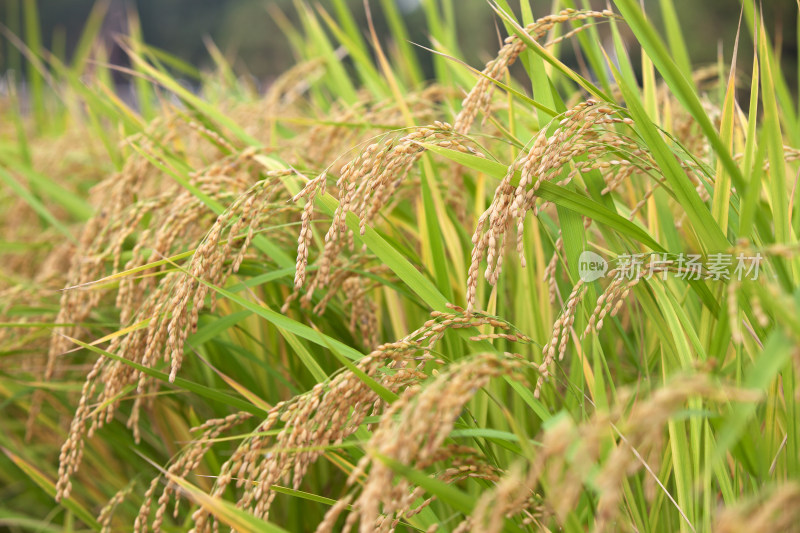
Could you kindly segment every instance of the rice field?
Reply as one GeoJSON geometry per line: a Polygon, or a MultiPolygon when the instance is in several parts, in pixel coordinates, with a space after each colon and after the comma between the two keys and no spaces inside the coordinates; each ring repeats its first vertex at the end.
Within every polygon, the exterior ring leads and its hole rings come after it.
{"type": "Polygon", "coordinates": [[[113,531],[520,532],[538,531],[739,532],[800,530],[800,256],[800,207],[795,199],[800,165],[800,110],[769,25],[752,3],[744,2],[735,45],[715,65],[693,63],[672,0],[660,1],[662,28],[654,25],[635,0],[616,0],[604,11],[589,10],[587,2],[555,1],[551,15],[535,19],[529,2],[485,4],[503,36],[483,66],[461,61],[455,1],[422,3],[431,42],[414,45],[395,1],[367,2],[367,29],[360,28],[344,1],[295,6],[298,23],[273,10],[296,54],[296,65],[260,92],[209,42],[216,68],[204,72],[144,43],[135,15],[119,42],[132,64],[116,73],[97,37],[107,3],[97,3],[70,62],[42,47],[35,1],[23,2],[24,40],[3,29],[29,65],[24,80],[8,79],[0,98],[0,530],[17,531],[113,531]],[[131,82],[133,101],[122,99],[112,80],[121,73],[131,82]],[[371,12],[386,19],[389,35],[377,35],[371,12]],[[426,76],[420,54],[431,57],[434,77],[426,76]],[[576,67],[563,60],[567,49],[582,59],[576,67]]]}

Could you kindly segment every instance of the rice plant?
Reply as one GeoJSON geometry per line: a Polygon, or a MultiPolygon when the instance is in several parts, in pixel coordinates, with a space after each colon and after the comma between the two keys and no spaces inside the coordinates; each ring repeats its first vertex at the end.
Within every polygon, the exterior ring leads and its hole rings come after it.
{"type": "Polygon", "coordinates": [[[298,25],[272,6],[295,50],[298,64],[260,94],[209,44],[217,69],[203,73],[144,42],[134,15],[119,43],[130,59],[134,102],[121,99],[96,34],[108,3],[98,2],[70,63],[41,47],[35,1],[24,1],[25,39],[3,30],[29,65],[24,96],[13,82],[4,86],[0,129],[0,525],[11,531],[388,531],[458,532],[477,531],[793,531],[800,520],[800,327],[797,179],[800,163],[800,111],[761,11],[745,0],[732,58],[712,66],[693,64],[671,0],[660,1],[664,27],[658,30],[635,0],[618,0],[601,12],[574,0],[553,1],[553,14],[536,20],[529,2],[494,1],[485,7],[505,36],[484,66],[461,61],[455,1],[423,2],[430,42],[411,44],[399,9],[390,1],[365,3],[368,26],[363,32],[343,0],[327,4],[296,4],[298,25]],[[391,34],[379,36],[371,21],[379,12],[391,34]],[[564,62],[564,47],[577,50],[579,67],[564,62]],[[433,59],[433,79],[425,78],[422,55],[433,59]]]}

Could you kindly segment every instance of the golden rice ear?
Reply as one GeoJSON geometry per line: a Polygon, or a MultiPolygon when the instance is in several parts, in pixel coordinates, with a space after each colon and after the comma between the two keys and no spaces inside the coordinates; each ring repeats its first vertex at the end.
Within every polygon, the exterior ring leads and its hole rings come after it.
{"type": "MultiPolygon", "coordinates": [[[[495,58],[487,63],[478,81],[462,102],[462,108],[457,117],[453,127],[456,132],[462,134],[468,133],[480,111],[487,114],[491,103],[491,97],[495,87],[493,80],[502,80],[510,67],[528,46],[518,35],[514,34],[506,38],[502,47],[495,58]]],[[[524,30],[535,41],[541,40],[554,26],[573,21],[580,21],[596,19],[604,19],[614,17],[612,11],[579,11],[568,9],[562,11],[558,14],[545,16],[526,26],[524,30]]],[[[560,39],[570,38],[581,29],[577,28],[560,39]]]]}
{"type": "MultiPolygon", "coordinates": [[[[493,378],[501,376],[524,381],[523,369],[531,367],[529,363],[516,354],[479,354],[449,366],[423,388],[409,387],[391,406],[384,415],[366,448],[368,452],[359,462],[355,470],[350,474],[349,484],[360,478],[364,478],[360,495],[354,500],[351,514],[357,516],[363,530],[390,531],[391,525],[417,511],[411,504],[423,494],[406,479],[395,480],[395,473],[386,462],[397,461],[417,469],[424,469],[441,459],[444,443],[467,402],[493,378]]],[[[453,480],[451,471],[441,473],[442,479],[453,480]]]]}
{"type": "MultiPolygon", "coordinates": [[[[237,505],[259,517],[267,518],[275,495],[269,487],[283,482],[298,488],[312,464],[327,454],[326,447],[342,442],[356,431],[367,416],[381,415],[381,421],[390,419],[403,403],[399,400],[389,405],[361,377],[351,370],[342,370],[326,383],[317,384],[308,392],[273,407],[266,418],[221,467],[212,495],[221,496],[230,486],[235,486],[238,493],[237,505]],[[274,439],[267,433],[280,427],[274,439]]],[[[393,343],[382,344],[356,364],[357,368],[391,392],[412,398],[422,390],[420,383],[427,379],[426,365],[444,363],[434,358],[432,352],[447,330],[488,325],[507,331],[507,339],[530,344],[530,339],[514,331],[509,324],[482,313],[466,316],[460,308],[453,306],[453,313],[434,312],[431,319],[409,335],[393,343]]],[[[491,478],[497,474],[468,448],[431,446],[426,453],[429,461],[448,459],[454,469],[445,471],[442,478],[453,482],[466,472],[491,478]]],[[[499,354],[480,358],[472,362],[469,371],[475,374],[471,383],[457,381],[460,387],[473,393],[488,376],[512,374],[517,369],[531,366],[525,360],[514,354],[499,354]]],[[[216,521],[204,510],[199,508],[193,516],[196,531],[212,531],[216,521]]],[[[416,498],[406,495],[402,497],[404,514],[419,512],[421,508],[411,509],[416,498]]],[[[320,525],[324,530],[343,510],[337,505],[320,525]]],[[[347,521],[353,523],[359,518],[358,505],[361,497],[355,499],[347,521]]],[[[350,473],[350,483],[363,476],[363,471],[358,469],[350,473]]],[[[386,519],[381,527],[388,527],[393,521],[386,519]]],[[[140,516],[150,515],[149,506],[140,516]]],[[[453,407],[453,411],[457,416],[462,409],[453,407]]],[[[384,422],[372,429],[377,433],[384,422]]],[[[186,460],[175,464],[186,465],[186,460]]],[[[372,439],[375,444],[384,441],[372,439]]],[[[447,381],[442,374],[441,383],[447,381]]]]}
{"type": "MultiPolygon", "coordinates": [[[[476,304],[478,273],[481,263],[485,256],[487,263],[485,278],[492,285],[496,284],[502,269],[506,235],[512,222],[516,220],[517,237],[516,248],[521,262],[525,267],[523,240],[525,219],[529,210],[537,211],[537,192],[542,183],[557,178],[565,169],[570,171],[558,185],[565,185],[580,172],[607,168],[611,166],[604,158],[630,144],[624,136],[606,128],[618,120],[615,109],[598,105],[593,99],[578,104],[564,113],[559,125],[551,134],[545,126],[536,136],[530,149],[508,166],[506,174],[496,190],[491,205],[480,217],[472,238],[473,248],[467,283],[467,309],[472,309],[476,304]],[[583,156],[587,158],[587,163],[573,163],[574,158],[583,156]],[[517,184],[513,185],[517,171],[521,175],[517,184]]],[[[555,268],[555,258],[546,272],[552,281],[555,268]]],[[[564,241],[559,238],[556,244],[557,255],[564,241]]],[[[584,221],[586,229],[591,223],[587,217],[584,221]]],[[[551,299],[555,289],[551,286],[551,299]]]]}
{"type": "Polygon", "coordinates": [[[558,361],[562,360],[565,354],[568,341],[575,319],[578,307],[586,290],[583,279],[579,279],[576,283],[567,301],[564,312],[555,322],[550,340],[542,349],[543,360],[539,367],[539,375],[534,392],[534,397],[539,398],[540,393],[543,385],[550,375],[550,369],[556,359],[556,350],[558,350],[558,361]]]}
{"type": "Polygon", "coordinates": [[[536,440],[540,443],[533,458],[512,465],[491,488],[482,494],[473,511],[455,530],[498,532],[503,531],[504,519],[518,517],[522,523],[543,527],[547,524],[563,523],[568,512],[576,505],[588,483],[598,492],[599,502],[593,531],[617,531],[621,525],[620,504],[625,479],[634,472],[644,470],[659,485],[649,495],[648,502],[662,496],[666,488],[658,482],[657,474],[653,469],[662,453],[664,427],[668,420],[692,398],[702,397],[712,401],[753,401],[758,397],[751,392],[719,383],[704,374],[679,378],[644,396],[629,411],[627,402],[634,390],[621,390],[616,403],[609,412],[597,412],[578,424],[566,416],[542,431],[536,440]],[[603,466],[598,473],[592,468],[602,459],[603,466]],[[540,492],[540,486],[547,486],[547,492],[540,492]]]}
{"type": "Polygon", "coordinates": [[[800,518],[800,484],[792,480],[770,488],[759,496],[722,509],[714,524],[714,531],[721,533],[734,533],[759,530],[780,531],[794,531],[800,518]]]}
{"type": "MultiPolygon", "coordinates": [[[[300,301],[309,304],[316,290],[321,287],[330,287],[332,279],[332,270],[337,258],[351,241],[352,234],[346,223],[347,213],[353,213],[359,218],[359,230],[363,234],[366,228],[392,200],[425,150],[424,144],[428,143],[467,153],[473,152],[464,143],[464,139],[454,133],[452,126],[438,121],[427,127],[413,128],[411,132],[401,135],[389,136],[383,141],[371,143],[342,167],[342,172],[336,183],[339,194],[339,203],[333,215],[333,219],[324,237],[324,248],[317,260],[317,269],[300,301]]],[[[326,182],[326,172],[310,181],[294,199],[304,198],[306,202],[303,212],[299,237],[294,291],[282,309],[287,310],[290,303],[300,297],[299,292],[306,280],[306,271],[309,260],[308,253],[311,241],[314,201],[326,182]]]]}
{"type": "MultiPolygon", "coordinates": [[[[187,446],[182,453],[169,467],[166,471],[167,476],[185,477],[197,470],[203,457],[214,443],[215,439],[232,428],[243,423],[252,417],[251,413],[239,412],[223,418],[208,420],[198,427],[192,428],[191,432],[202,431],[201,435],[187,446]]],[[[171,499],[175,500],[176,510],[182,493],[173,481],[164,481],[164,475],[158,475],[151,482],[135,520],[133,529],[135,533],[139,533],[147,530],[160,531],[171,499]],[[163,488],[157,500],[158,506],[155,513],[155,518],[150,521],[153,503],[157,488],[163,484],[163,488]]]]}
{"type": "MultiPolygon", "coordinates": [[[[151,368],[165,352],[170,361],[169,380],[174,380],[181,365],[186,337],[196,330],[199,314],[206,304],[210,285],[223,285],[229,276],[238,270],[258,228],[268,216],[274,219],[291,214],[293,210],[285,204],[285,191],[280,180],[292,170],[263,171],[254,163],[252,149],[248,148],[232,156],[223,157],[201,172],[192,173],[193,185],[212,202],[234,198],[230,207],[214,219],[206,235],[200,221],[210,218],[208,208],[200,197],[177,185],[154,191],[154,198],[135,201],[112,219],[111,227],[88,239],[85,251],[99,258],[91,263],[80,257],[75,259],[77,265],[93,265],[91,270],[81,267],[73,280],[77,290],[101,277],[104,255],[110,253],[113,259],[112,278],[117,273],[122,242],[137,229],[138,224],[147,214],[152,224],[142,233],[129,261],[125,264],[125,272],[140,270],[160,258],[164,274],[135,280],[130,276],[122,277],[116,299],[122,319],[130,325],[147,324],[111,338],[109,351],[122,354],[130,360],[151,368]],[[187,268],[179,268],[170,258],[176,245],[187,243],[194,249],[187,268]],[[149,258],[143,252],[148,246],[152,246],[149,258]]],[[[82,456],[83,440],[113,418],[123,388],[135,383],[137,392],[128,424],[133,430],[136,442],[140,438],[138,422],[145,400],[158,384],[145,373],[131,371],[129,366],[119,361],[101,361],[87,378],[80,405],[96,401],[103,405],[102,409],[92,411],[79,407],[62,451],[57,497],[61,499],[69,494],[69,478],[77,468],[82,456]]],[[[59,315],[64,322],[76,321],[90,311],[99,300],[102,291],[66,290],[59,315]]],[[[57,330],[50,348],[50,359],[44,378],[52,377],[56,356],[65,350],[69,328],[57,330]]],[[[193,134],[206,135],[200,127],[188,128],[193,134]]],[[[111,187],[112,201],[119,190],[111,187]]]]}

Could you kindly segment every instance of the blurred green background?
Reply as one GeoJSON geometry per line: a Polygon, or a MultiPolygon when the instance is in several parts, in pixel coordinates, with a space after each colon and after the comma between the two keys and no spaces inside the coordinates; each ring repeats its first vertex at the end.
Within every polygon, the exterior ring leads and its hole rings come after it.
{"type": "MultiPolygon", "coordinates": [[[[209,36],[234,64],[238,73],[249,75],[267,83],[294,63],[289,45],[276,21],[281,13],[292,21],[296,0],[110,0],[111,4],[105,24],[104,38],[113,46],[113,35],[126,27],[126,14],[132,12],[138,13],[145,40],[156,47],[163,49],[200,68],[208,67],[211,62],[203,41],[204,36],[209,36]]],[[[721,46],[726,62],[730,58],[740,10],[740,0],[674,0],[696,66],[715,62],[721,46]]],[[[42,25],[42,38],[47,48],[68,57],[79,38],[82,26],[96,0],[0,0],[0,20],[11,32],[24,38],[24,22],[21,15],[23,1],[37,1],[42,25]]],[[[498,49],[496,22],[487,0],[456,0],[462,58],[474,65],[481,63],[498,49]]],[[[798,64],[797,39],[797,0],[763,0],[763,8],[771,35],[780,43],[786,76],[795,89],[798,64]]],[[[429,45],[419,4],[422,0],[395,0],[407,17],[414,42],[429,45]]],[[[24,69],[24,60],[6,38],[0,38],[0,72],[24,69]]],[[[539,0],[532,3],[538,16],[551,11],[552,0],[539,0]]],[[[654,20],[659,21],[660,15],[658,0],[646,0],[645,7],[654,20]]],[[[374,17],[379,34],[383,24],[378,0],[371,0],[374,17]]],[[[362,0],[352,0],[351,4],[363,24],[366,20],[362,0]]],[[[125,64],[124,54],[118,49],[112,55],[112,62],[125,64]]],[[[317,4],[332,12],[331,0],[323,0],[317,4]]],[[[606,7],[605,0],[590,2],[595,9],[606,7]]],[[[430,53],[420,50],[421,57],[427,60],[430,53]]],[[[745,48],[740,57],[745,61],[749,53],[745,48]]]]}

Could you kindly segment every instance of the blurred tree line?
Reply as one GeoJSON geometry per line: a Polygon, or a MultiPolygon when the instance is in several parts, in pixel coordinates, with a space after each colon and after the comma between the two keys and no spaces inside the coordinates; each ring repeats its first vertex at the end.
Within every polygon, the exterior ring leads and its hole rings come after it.
{"type": "MultiPolygon", "coordinates": [[[[111,0],[103,35],[109,45],[113,45],[113,35],[126,29],[125,17],[128,12],[136,13],[140,21],[145,41],[201,68],[208,67],[211,61],[203,41],[204,36],[210,37],[232,62],[237,71],[267,82],[291,66],[295,60],[277,21],[280,12],[293,21],[295,0],[111,0]]],[[[740,0],[673,0],[696,66],[716,62],[720,49],[726,62],[730,60],[740,9],[740,0]]],[[[79,39],[83,25],[96,0],[6,0],[0,0],[0,22],[12,32],[25,40],[22,4],[27,1],[35,1],[38,5],[44,47],[68,58],[79,39]]],[[[486,0],[453,0],[456,6],[462,57],[472,65],[480,65],[496,51],[499,45],[496,19],[486,0]]],[[[796,90],[798,62],[798,7],[797,0],[763,0],[763,9],[771,36],[781,44],[783,64],[787,78],[796,90]]],[[[428,46],[420,2],[437,0],[395,0],[406,16],[412,41],[428,46]]],[[[0,38],[0,72],[21,67],[20,55],[6,38],[0,38]]],[[[660,22],[659,0],[646,0],[645,5],[649,14],[656,22],[660,22]]],[[[349,0],[362,25],[367,26],[362,0],[349,0]]],[[[372,0],[374,18],[378,32],[385,28],[378,3],[372,0]]],[[[546,14],[550,10],[551,0],[533,2],[537,16],[546,14]]],[[[753,56],[748,47],[739,47],[742,66],[753,56]]],[[[117,50],[112,56],[111,61],[125,64],[124,54],[117,50]]],[[[430,52],[419,49],[423,64],[430,64],[430,52]]],[[[592,5],[599,10],[605,7],[605,0],[592,0],[592,5]]],[[[331,0],[321,0],[321,5],[330,10],[331,0]]],[[[571,48],[567,46],[563,49],[568,57],[571,48]]]]}

